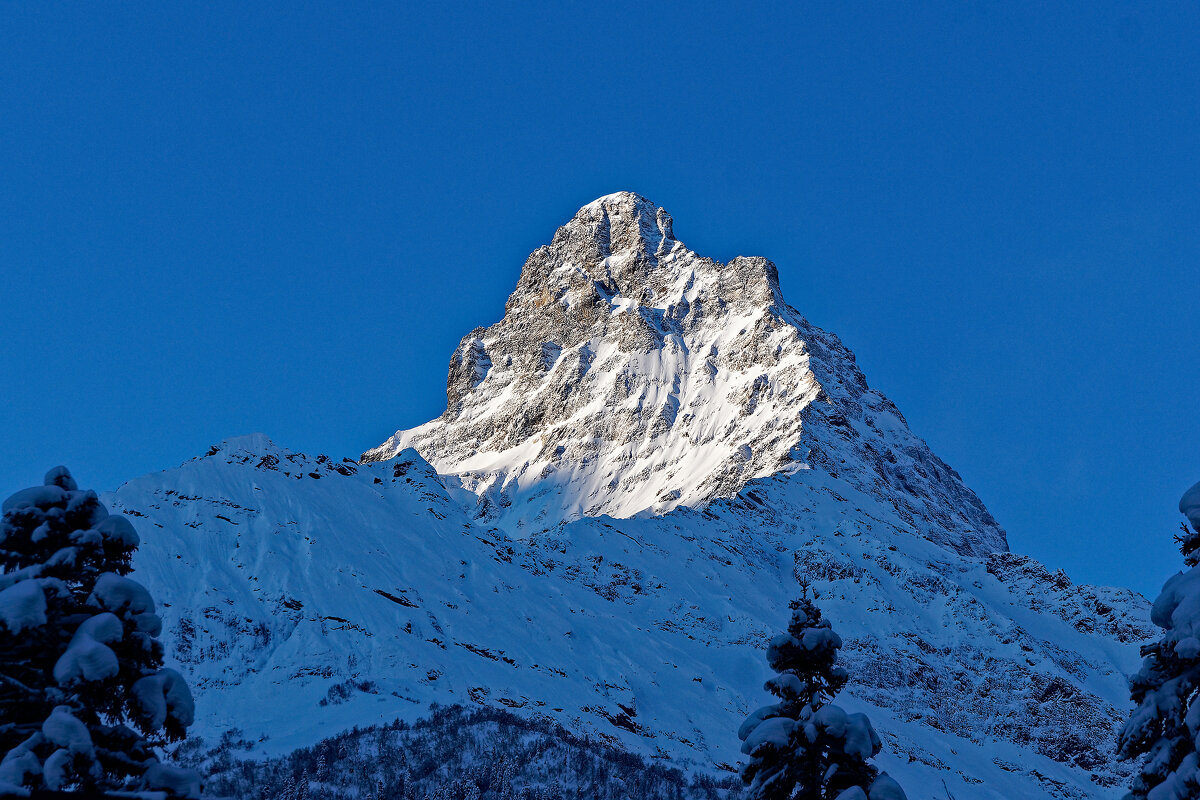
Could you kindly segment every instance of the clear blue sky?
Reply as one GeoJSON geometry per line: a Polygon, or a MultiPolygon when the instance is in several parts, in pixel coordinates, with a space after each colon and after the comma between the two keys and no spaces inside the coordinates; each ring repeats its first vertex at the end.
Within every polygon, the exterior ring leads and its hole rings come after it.
{"type": "Polygon", "coordinates": [[[60,461],[97,489],[188,459],[225,437],[259,430],[295,449],[350,456],[442,411],[447,358],[464,332],[498,319],[525,256],[592,197],[630,188],[669,208],[683,242],[718,259],[757,253],[777,261],[788,301],[854,348],[870,381],[897,402],[916,431],[965,476],[1009,532],[1013,547],[1085,581],[1124,584],[1152,593],[1181,563],[1172,543],[1178,497],[1200,474],[1200,12],[1194,3],[710,4],[615,3],[491,4],[371,9],[365,4],[88,4],[27,2],[0,6],[0,493],[27,486],[60,461]]]}

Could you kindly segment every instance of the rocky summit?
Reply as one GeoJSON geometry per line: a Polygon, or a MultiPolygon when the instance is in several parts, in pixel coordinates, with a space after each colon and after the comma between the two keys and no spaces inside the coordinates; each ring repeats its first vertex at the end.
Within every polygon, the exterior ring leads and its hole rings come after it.
{"type": "Polygon", "coordinates": [[[849,350],[785,303],[771,261],[738,257],[725,265],[696,255],[677,240],[669,214],[638,195],[620,192],[589,203],[526,261],[501,321],[466,335],[450,359],[446,411],[436,420],[396,435],[358,461],[294,452],[259,435],[228,440],[178,468],[132,480],[102,500],[133,521],[142,538],[135,574],[161,602],[169,662],[184,672],[197,697],[198,732],[212,742],[240,728],[256,755],[278,755],[352,727],[428,716],[431,703],[499,708],[695,774],[729,776],[740,761],[738,727],[766,699],[765,643],[786,624],[799,578],[809,582],[845,644],[841,656],[852,677],[838,702],[869,715],[885,744],[878,763],[917,799],[1116,798],[1131,768],[1114,759],[1115,730],[1129,710],[1126,677],[1138,667],[1138,645],[1152,634],[1147,601],[1132,591],[1077,585],[1064,574],[1009,551],[1003,531],[958,475],[930,451],[887,398],[869,387],[849,350]]]}
{"type": "Polygon", "coordinates": [[[775,264],[761,257],[738,257],[724,264],[697,255],[675,239],[671,215],[644,198],[624,191],[589,203],[526,261],[502,321],[464,336],[450,361],[446,410],[440,418],[395,436],[362,456],[363,461],[386,460],[410,446],[478,497],[476,516],[517,535],[581,517],[631,517],[735,496],[749,481],[776,473],[820,469],[882,499],[925,537],[968,555],[1008,550],[1004,532],[956,473],[932,453],[889,400],[868,386],[851,353],[835,336],[812,325],[782,299],[775,264]]]}

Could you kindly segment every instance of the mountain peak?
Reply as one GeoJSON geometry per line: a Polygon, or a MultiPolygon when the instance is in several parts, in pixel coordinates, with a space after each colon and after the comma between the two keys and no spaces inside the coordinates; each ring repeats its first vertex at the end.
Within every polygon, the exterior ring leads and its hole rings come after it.
{"type": "Polygon", "coordinates": [[[652,216],[663,210],[653,202],[637,192],[622,190],[599,197],[582,207],[576,214],[576,219],[582,215],[593,214],[607,209],[610,213],[627,214],[640,210],[650,212],[652,216]]]}
{"type": "Polygon", "coordinates": [[[588,203],[526,260],[502,321],[464,336],[449,363],[446,411],[436,420],[397,435],[362,456],[367,461],[390,459],[409,446],[478,497],[477,514],[515,534],[540,530],[580,516],[657,514],[738,494],[752,481],[785,472],[803,483],[805,470],[818,470],[899,509],[920,535],[963,552],[984,553],[1007,549],[1004,535],[973,492],[912,433],[892,402],[868,387],[851,354],[836,337],[815,327],[782,300],[775,264],[762,257],[738,257],[725,264],[699,256],[675,239],[670,214],[639,195],[623,191],[588,203]]]}
{"type": "Polygon", "coordinates": [[[762,305],[782,303],[776,266],[762,257],[738,257],[726,264],[699,257],[675,238],[672,217],[665,209],[636,193],[624,191],[600,197],[580,209],[567,224],[557,230],[550,244],[533,252],[524,265],[518,285],[505,308],[510,311],[523,305],[540,308],[560,300],[573,289],[585,289],[613,301],[665,310],[691,292],[707,294],[723,303],[741,306],[750,301],[762,305]]]}
{"type": "Polygon", "coordinates": [[[626,253],[632,250],[647,252],[652,256],[669,251],[675,244],[671,216],[662,208],[640,195],[630,192],[618,192],[597,199],[582,207],[568,224],[559,232],[559,236],[566,236],[579,231],[591,234],[604,251],[604,256],[626,253]]]}

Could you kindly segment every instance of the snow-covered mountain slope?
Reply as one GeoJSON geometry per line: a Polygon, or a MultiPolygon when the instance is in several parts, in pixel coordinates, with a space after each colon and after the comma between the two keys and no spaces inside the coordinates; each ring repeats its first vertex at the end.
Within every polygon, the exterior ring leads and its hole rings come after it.
{"type": "Polygon", "coordinates": [[[143,536],[135,573],[161,601],[170,658],[186,673],[198,699],[198,732],[209,739],[236,726],[277,754],[351,726],[425,715],[429,702],[493,705],[549,718],[577,732],[679,765],[721,774],[739,762],[737,729],[747,713],[766,701],[764,642],[785,624],[797,574],[813,580],[827,614],[847,641],[843,656],[853,675],[843,705],[868,712],[886,742],[881,766],[905,783],[911,798],[944,798],[943,779],[957,798],[1111,797],[1120,773],[1112,760],[1112,732],[1126,706],[1125,674],[1137,666],[1136,644],[1149,633],[1145,600],[1127,591],[1077,586],[1024,557],[1003,553],[984,558],[957,554],[918,535],[891,507],[820,470],[756,479],[733,498],[645,519],[585,518],[519,539],[481,524],[448,494],[433,468],[411,449],[390,462],[360,465],[297,454],[252,437],[228,442],[174,470],[133,480],[103,500],[132,519],[143,536]]]}
{"type": "Polygon", "coordinates": [[[842,654],[853,676],[841,704],[869,714],[886,742],[880,766],[903,782],[912,800],[1114,797],[1127,766],[1113,763],[1114,728],[1128,709],[1125,676],[1138,667],[1137,644],[1151,634],[1146,600],[1128,591],[1080,586],[1007,549],[1003,531],[953,471],[930,452],[885,397],[868,388],[849,351],[782,302],[770,262],[739,258],[725,266],[694,256],[673,239],[669,216],[637,196],[622,193],[589,204],[526,264],[503,321],[466,337],[451,362],[447,412],[440,419],[395,437],[361,463],[295,454],[258,436],[229,441],[176,469],[135,479],[103,499],[130,516],[142,535],[136,575],[161,602],[170,654],[194,687],[203,736],[241,727],[272,754],[310,743],[350,726],[424,716],[429,702],[491,705],[547,718],[573,731],[687,768],[722,773],[739,762],[737,730],[747,713],[765,702],[765,640],[784,627],[798,576],[814,581],[823,609],[847,642],[842,654]]]}
{"type": "Polygon", "coordinates": [[[781,298],[776,268],[768,259],[738,257],[725,265],[697,255],[674,238],[671,215],[639,196],[625,191],[590,202],[527,260],[502,321],[466,335],[450,360],[446,413],[363,454],[363,461],[387,460],[409,446],[417,449],[444,475],[456,475],[478,498],[478,515],[517,536],[583,516],[629,517],[734,496],[748,481],[800,465],[820,467],[894,506],[896,513],[931,539],[976,556],[1008,549],[1004,533],[959,476],[914,435],[893,403],[868,386],[851,353],[834,336],[811,325],[781,298]]]}

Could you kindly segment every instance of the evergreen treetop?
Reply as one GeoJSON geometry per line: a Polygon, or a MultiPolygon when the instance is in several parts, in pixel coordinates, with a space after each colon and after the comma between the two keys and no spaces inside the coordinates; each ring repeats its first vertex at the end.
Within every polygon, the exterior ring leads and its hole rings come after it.
{"type": "Polygon", "coordinates": [[[135,790],[154,787],[176,797],[199,792],[198,775],[160,763],[153,748],[182,737],[193,716],[192,698],[181,675],[162,666],[161,623],[147,590],[127,576],[139,537],[125,517],[110,516],[93,491],[80,491],[69,472],[61,466],[48,472],[42,485],[15,493],[2,503],[0,523],[0,794],[44,790],[135,790]]]}
{"type": "Polygon", "coordinates": [[[1200,486],[1199,482],[1185,493],[1178,507],[1188,520],[1177,540],[1189,569],[1168,579],[1151,609],[1151,621],[1165,631],[1158,641],[1142,647],[1143,662],[1140,670],[1130,681],[1131,698],[1137,705],[1118,737],[1118,754],[1123,759],[1144,758],[1140,771],[1134,778],[1128,798],[1139,800],[1145,798],[1164,799],[1200,797],[1200,621],[1200,486]]]}
{"type": "Polygon", "coordinates": [[[806,582],[801,582],[802,596],[790,604],[791,616],[786,632],[771,638],[767,648],[767,663],[777,674],[767,680],[763,687],[780,701],[755,711],[739,729],[743,753],[750,757],[741,774],[753,800],[904,800],[904,794],[896,783],[867,762],[881,750],[881,742],[865,714],[849,714],[831,702],[846,683],[849,675],[836,662],[842,641],[822,614],[806,582]]]}

